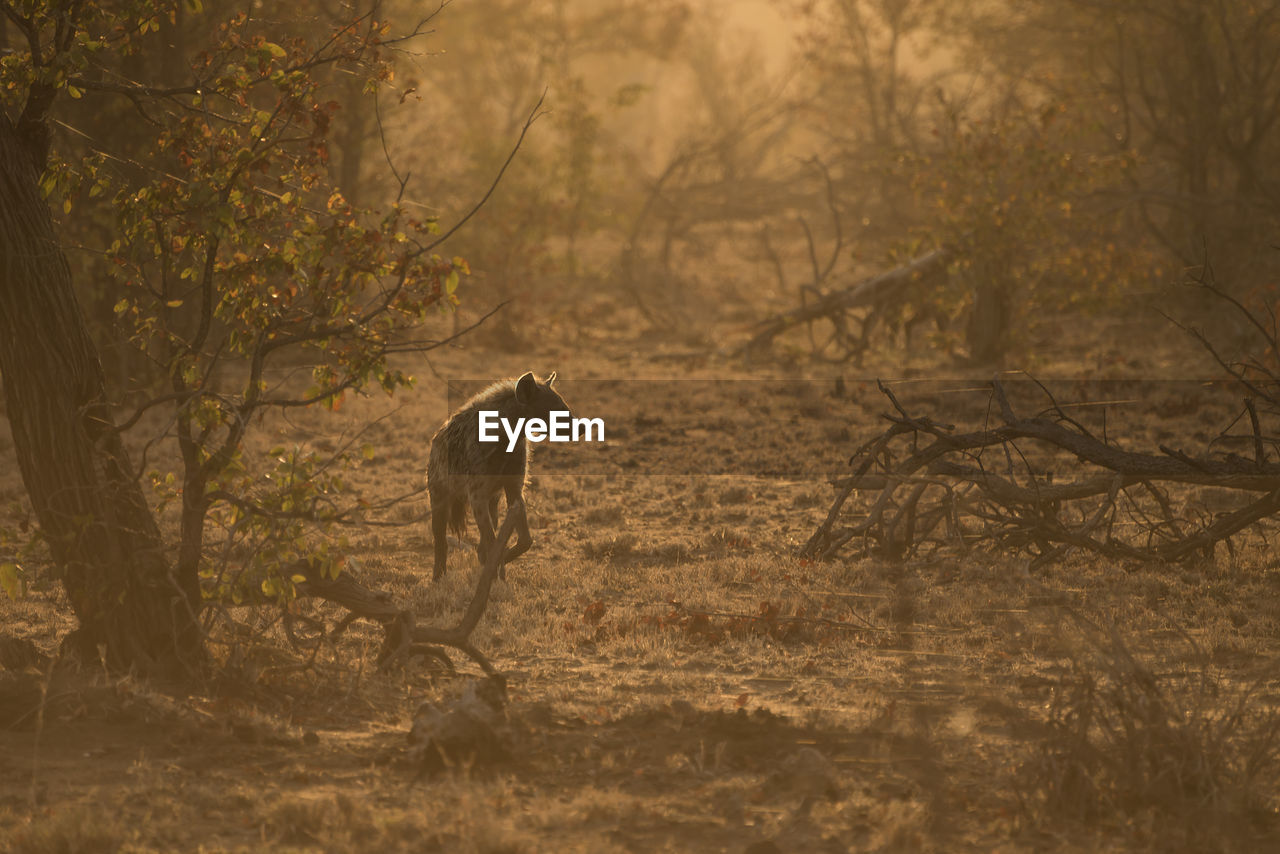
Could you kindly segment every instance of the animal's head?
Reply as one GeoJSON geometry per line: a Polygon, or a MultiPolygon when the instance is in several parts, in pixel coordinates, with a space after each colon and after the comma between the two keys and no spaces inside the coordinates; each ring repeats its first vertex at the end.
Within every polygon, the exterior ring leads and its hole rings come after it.
{"type": "Polygon", "coordinates": [[[527,416],[546,419],[552,411],[569,411],[569,407],[557,391],[552,387],[556,377],[556,372],[550,373],[544,383],[539,383],[532,372],[527,372],[517,380],[515,388],[516,402],[527,416]]]}

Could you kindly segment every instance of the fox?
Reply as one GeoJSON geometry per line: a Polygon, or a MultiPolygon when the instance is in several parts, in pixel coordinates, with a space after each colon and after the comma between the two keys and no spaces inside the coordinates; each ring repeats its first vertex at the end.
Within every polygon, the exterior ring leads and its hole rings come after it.
{"type": "Polygon", "coordinates": [[[441,579],[446,572],[448,552],[447,532],[451,528],[459,537],[465,533],[468,505],[480,534],[476,552],[482,567],[495,544],[495,529],[500,493],[505,494],[507,513],[518,513],[516,525],[517,540],[504,554],[498,575],[505,579],[505,564],[525,553],[532,544],[525,508],[523,491],[528,475],[531,450],[522,433],[509,452],[507,438],[492,443],[479,441],[479,412],[489,410],[514,424],[518,418],[540,418],[546,421],[552,412],[570,409],[553,385],[557,373],[552,372],[543,383],[530,371],[517,378],[498,381],[465,402],[441,426],[432,437],[426,478],[430,503],[434,550],[433,582],[441,579]]]}

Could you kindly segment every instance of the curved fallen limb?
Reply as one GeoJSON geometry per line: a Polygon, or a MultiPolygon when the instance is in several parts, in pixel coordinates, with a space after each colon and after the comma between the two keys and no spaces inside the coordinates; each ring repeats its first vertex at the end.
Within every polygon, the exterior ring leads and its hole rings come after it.
{"type": "Polygon", "coordinates": [[[364,618],[380,623],[385,631],[383,646],[378,657],[378,663],[382,668],[417,652],[448,661],[438,647],[452,647],[469,656],[492,678],[502,679],[486,656],[475,647],[470,637],[486,610],[492,585],[502,566],[507,544],[524,509],[521,502],[508,509],[488,558],[478,577],[472,597],[463,615],[455,626],[448,628],[418,626],[413,612],[401,607],[388,592],[369,589],[348,572],[343,572],[336,578],[324,578],[310,563],[302,562],[296,569],[306,580],[297,583],[297,595],[322,598],[346,608],[349,612],[333,631],[336,636],[356,618],[364,618]]]}

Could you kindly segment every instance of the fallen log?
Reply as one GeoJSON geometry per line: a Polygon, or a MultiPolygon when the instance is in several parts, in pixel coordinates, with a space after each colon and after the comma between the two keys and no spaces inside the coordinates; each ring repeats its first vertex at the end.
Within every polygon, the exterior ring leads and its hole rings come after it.
{"type": "Polygon", "coordinates": [[[854,285],[823,294],[814,301],[760,322],[756,326],[750,339],[741,349],[742,355],[753,356],[769,348],[776,336],[796,326],[825,318],[833,320],[838,328],[843,328],[843,314],[852,309],[862,307],[875,308],[905,295],[904,291],[944,273],[955,253],[949,248],[943,247],[916,258],[897,268],[863,280],[854,285]]]}

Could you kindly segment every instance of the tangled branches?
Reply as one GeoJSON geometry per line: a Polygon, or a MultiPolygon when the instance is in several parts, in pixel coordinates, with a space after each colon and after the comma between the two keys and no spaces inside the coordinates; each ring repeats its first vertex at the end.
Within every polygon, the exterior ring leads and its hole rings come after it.
{"type": "Polygon", "coordinates": [[[1280,511],[1280,462],[1274,462],[1276,440],[1263,434],[1253,406],[1246,405],[1253,434],[1241,437],[1221,433],[1215,442],[1244,440],[1252,451],[1248,457],[1230,453],[1194,457],[1161,444],[1156,454],[1126,451],[1103,434],[1096,435],[1065,411],[1042,384],[1035,383],[1051,405],[1033,418],[1016,414],[1003,383],[992,380],[987,414],[997,413],[1000,424],[968,432],[906,409],[883,382],[878,386],[894,409],[888,429],[861,446],[850,459],[851,475],[834,481],[836,494],[827,516],[803,548],[804,556],[827,559],[856,547],[894,559],[909,557],[925,547],[966,546],[986,541],[1030,554],[1039,565],[1079,549],[1125,560],[1174,561],[1212,553],[1216,545],[1280,511]],[[1226,509],[1205,507],[1197,501],[1204,486],[1226,495],[1226,509]],[[1085,470],[1065,482],[1055,476],[1066,465],[1085,470]]]}

